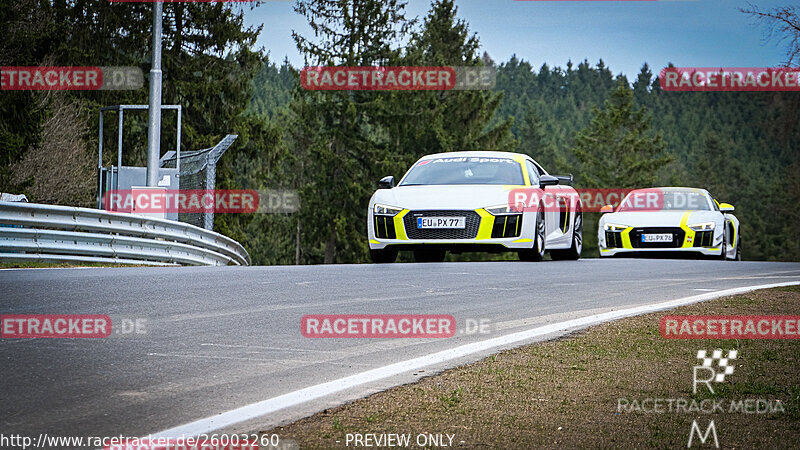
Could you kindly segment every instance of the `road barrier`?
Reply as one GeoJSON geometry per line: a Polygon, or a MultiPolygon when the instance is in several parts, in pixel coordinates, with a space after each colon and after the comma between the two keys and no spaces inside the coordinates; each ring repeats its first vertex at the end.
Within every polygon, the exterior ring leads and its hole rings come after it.
{"type": "Polygon", "coordinates": [[[147,265],[250,265],[249,253],[237,241],[217,233],[185,223],[131,214],[109,212],[96,209],[15,202],[0,202],[0,261],[33,261],[88,262],[147,265]]]}

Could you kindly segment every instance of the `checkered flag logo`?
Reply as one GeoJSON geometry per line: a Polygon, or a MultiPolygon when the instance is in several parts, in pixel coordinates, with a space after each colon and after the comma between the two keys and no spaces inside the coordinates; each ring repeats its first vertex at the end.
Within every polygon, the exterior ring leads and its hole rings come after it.
{"type": "Polygon", "coordinates": [[[732,375],[734,371],[734,366],[730,364],[730,361],[736,359],[738,355],[738,350],[729,350],[725,358],[722,357],[722,349],[715,349],[709,358],[706,350],[698,350],[697,358],[702,360],[702,367],[706,367],[714,371],[715,374],[714,381],[718,383],[724,382],[726,375],[732,375]],[[718,369],[713,368],[713,366],[716,360],[718,369]]]}

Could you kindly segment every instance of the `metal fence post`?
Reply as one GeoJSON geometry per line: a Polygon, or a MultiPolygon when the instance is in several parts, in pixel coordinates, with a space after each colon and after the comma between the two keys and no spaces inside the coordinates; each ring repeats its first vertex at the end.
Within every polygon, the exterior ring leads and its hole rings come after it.
{"type": "Polygon", "coordinates": [[[153,25],[152,66],[150,72],[149,117],[148,153],[147,162],[147,186],[154,187],[158,185],[159,178],[160,140],[161,116],[161,84],[162,80],[161,61],[162,27],[162,2],[158,1],[153,3],[154,7],[153,25]]]}

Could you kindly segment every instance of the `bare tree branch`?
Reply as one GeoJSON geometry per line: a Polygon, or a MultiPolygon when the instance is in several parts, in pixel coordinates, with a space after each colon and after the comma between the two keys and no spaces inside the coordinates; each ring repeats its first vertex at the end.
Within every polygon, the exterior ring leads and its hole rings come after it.
{"type": "Polygon", "coordinates": [[[796,6],[788,6],[776,7],[768,11],[762,11],[755,5],[748,3],[748,8],[739,8],[739,11],[752,17],[759,23],[765,24],[767,28],[765,35],[765,42],[777,38],[779,42],[789,41],[784,64],[787,67],[800,65],[800,20],[796,6]]]}

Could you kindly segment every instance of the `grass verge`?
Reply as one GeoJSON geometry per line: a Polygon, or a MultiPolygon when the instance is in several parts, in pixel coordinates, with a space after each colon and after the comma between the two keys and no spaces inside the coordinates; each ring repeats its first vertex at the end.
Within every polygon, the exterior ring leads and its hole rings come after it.
{"type": "MultiPolygon", "coordinates": [[[[411,447],[416,447],[418,435],[453,435],[452,446],[464,448],[599,448],[686,447],[694,420],[705,435],[709,421],[714,420],[720,448],[796,448],[800,439],[800,340],[668,340],[661,337],[657,324],[663,315],[800,315],[800,286],[758,291],[599,325],[561,339],[502,352],[474,364],[458,367],[408,385],[400,386],[266,432],[299,442],[300,448],[341,448],[354,446],[354,434],[409,434],[411,447]],[[701,390],[692,395],[693,366],[698,365],[697,350],[738,349],[735,372],[722,383],[715,383],[715,396],[701,390]],[[650,398],[722,401],[725,413],[617,411],[620,399],[641,401],[650,398]],[[731,400],[764,399],[774,406],[780,401],[784,412],[760,413],[727,412],[731,400]]],[[[702,446],[695,433],[692,447],[715,447],[711,435],[702,446]]]]}

